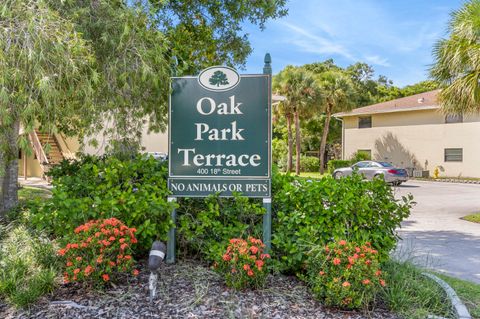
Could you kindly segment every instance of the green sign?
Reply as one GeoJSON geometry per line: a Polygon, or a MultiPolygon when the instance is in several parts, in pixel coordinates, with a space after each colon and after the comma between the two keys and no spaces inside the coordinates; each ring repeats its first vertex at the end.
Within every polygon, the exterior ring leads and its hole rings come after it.
{"type": "Polygon", "coordinates": [[[170,102],[169,143],[169,187],[174,196],[205,196],[212,193],[218,193],[222,196],[231,196],[232,192],[240,192],[247,196],[256,197],[270,197],[271,147],[271,131],[270,84],[268,75],[240,75],[233,69],[225,67],[213,67],[205,70],[197,77],[184,77],[172,78],[172,92],[170,102]]]}

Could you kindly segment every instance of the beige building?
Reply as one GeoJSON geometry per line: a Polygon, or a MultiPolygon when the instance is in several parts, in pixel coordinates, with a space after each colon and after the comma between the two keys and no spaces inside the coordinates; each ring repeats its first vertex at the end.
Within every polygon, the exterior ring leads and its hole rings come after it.
{"type": "MultiPolygon", "coordinates": [[[[80,150],[85,154],[100,155],[104,154],[108,141],[100,134],[94,137],[98,143],[98,147],[91,147],[86,139],[84,148],[81,150],[79,141],[75,138],[68,138],[60,134],[55,134],[49,135],[34,131],[28,137],[33,149],[33,155],[28,155],[23,152],[19,152],[19,176],[24,177],[43,177],[45,172],[50,168],[48,167],[59,162],[63,159],[73,159],[80,150]]],[[[168,138],[167,133],[148,133],[146,126],[142,135],[142,151],[148,152],[168,153],[168,138]]]]}
{"type": "Polygon", "coordinates": [[[342,159],[349,159],[355,152],[360,151],[370,154],[373,160],[385,161],[412,170],[428,170],[432,177],[434,170],[438,167],[441,176],[450,177],[480,177],[480,115],[450,116],[443,115],[437,102],[438,90],[428,92],[355,109],[349,112],[338,113],[333,116],[342,121],[342,159]]]}

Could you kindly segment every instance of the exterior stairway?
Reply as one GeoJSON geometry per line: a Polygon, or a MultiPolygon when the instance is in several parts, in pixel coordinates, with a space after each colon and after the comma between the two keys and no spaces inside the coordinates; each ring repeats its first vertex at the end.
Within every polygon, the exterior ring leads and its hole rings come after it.
{"type": "Polygon", "coordinates": [[[62,161],[64,158],[58,142],[54,135],[50,135],[46,133],[41,133],[38,131],[35,132],[45,153],[49,165],[54,165],[62,161]]]}
{"type": "Polygon", "coordinates": [[[36,130],[28,134],[29,139],[41,168],[43,178],[49,181],[49,179],[46,174],[49,170],[51,166],[56,164],[63,160],[64,158],[63,154],[57,139],[56,139],[55,135],[46,134],[36,130]]]}

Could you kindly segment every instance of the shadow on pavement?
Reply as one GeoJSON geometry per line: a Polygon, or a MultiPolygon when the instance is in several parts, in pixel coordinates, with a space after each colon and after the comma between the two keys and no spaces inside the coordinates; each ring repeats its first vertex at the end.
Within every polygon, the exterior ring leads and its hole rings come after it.
{"type": "Polygon", "coordinates": [[[399,235],[404,240],[399,241],[398,246],[393,256],[401,260],[410,260],[419,266],[429,268],[456,277],[480,284],[480,236],[475,236],[468,234],[455,231],[419,231],[399,230],[399,235]]]}
{"type": "Polygon", "coordinates": [[[405,227],[413,225],[418,223],[417,221],[411,220],[406,220],[402,222],[401,223],[401,227],[405,227]]]}

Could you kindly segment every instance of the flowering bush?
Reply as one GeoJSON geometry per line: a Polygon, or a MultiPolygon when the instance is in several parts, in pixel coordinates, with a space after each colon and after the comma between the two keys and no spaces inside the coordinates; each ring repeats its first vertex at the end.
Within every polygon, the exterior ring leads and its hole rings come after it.
{"type": "Polygon", "coordinates": [[[130,159],[120,159],[114,156],[86,156],[74,161],[63,161],[49,170],[49,174],[53,179],[52,197],[35,206],[30,212],[29,222],[36,228],[59,237],[63,237],[72,233],[76,227],[88,220],[96,220],[114,217],[129,225],[135,225],[138,230],[135,234],[139,244],[135,248],[135,252],[146,253],[152,242],[158,238],[166,240],[169,228],[173,225],[170,216],[172,209],[176,207],[176,203],[166,201],[169,194],[167,185],[168,169],[167,165],[150,156],[140,155],[130,159]]]}
{"type": "Polygon", "coordinates": [[[307,263],[308,271],[308,281],[315,296],[320,299],[324,300],[325,305],[346,308],[355,308],[366,307],[373,299],[380,286],[386,286],[385,280],[382,277],[382,272],[379,267],[379,256],[377,251],[371,247],[369,242],[359,245],[343,240],[323,246],[314,248],[310,251],[309,262],[307,263]]]}
{"type": "Polygon", "coordinates": [[[237,289],[254,288],[263,287],[268,273],[267,267],[270,259],[270,255],[263,252],[264,245],[261,240],[249,236],[247,240],[237,238],[231,239],[225,253],[215,262],[213,266],[215,270],[224,276],[227,286],[237,289]]]}
{"type": "Polygon", "coordinates": [[[66,261],[66,268],[64,274],[64,283],[72,282],[76,281],[80,282],[84,281],[99,284],[103,284],[111,280],[116,273],[121,272],[130,272],[134,275],[138,275],[138,270],[133,270],[134,265],[134,261],[131,255],[132,251],[132,244],[138,243],[134,235],[137,229],[127,227],[120,220],[113,218],[108,219],[93,220],[76,228],[73,235],[67,236],[68,244],[63,248],[58,251],[59,255],[64,257],[66,261]]]}
{"type": "Polygon", "coordinates": [[[382,262],[388,260],[390,251],[395,247],[398,238],[397,231],[402,221],[409,216],[413,198],[407,195],[397,200],[391,187],[381,180],[375,180],[371,182],[365,182],[360,175],[356,174],[337,180],[327,177],[316,180],[309,180],[293,177],[288,175],[274,174],[272,178],[273,210],[277,213],[272,222],[272,243],[276,258],[281,260],[280,271],[290,274],[295,274],[303,271],[303,267],[307,259],[307,254],[312,244],[322,246],[329,242],[331,238],[341,238],[356,242],[372,241],[380,257],[382,262]]]}

